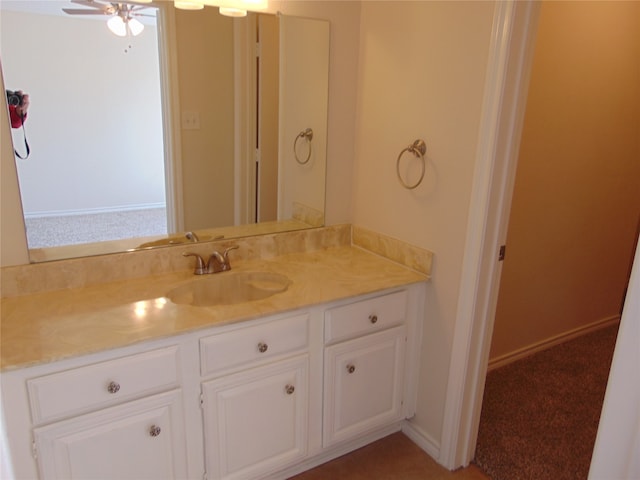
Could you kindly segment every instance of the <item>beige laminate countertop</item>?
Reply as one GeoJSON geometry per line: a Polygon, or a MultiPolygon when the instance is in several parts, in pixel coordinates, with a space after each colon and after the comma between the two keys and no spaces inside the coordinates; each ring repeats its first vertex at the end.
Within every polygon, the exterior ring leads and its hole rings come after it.
{"type": "Polygon", "coordinates": [[[247,320],[400,286],[426,281],[429,277],[356,247],[338,247],[306,253],[289,254],[266,260],[248,260],[233,263],[233,271],[266,271],[284,274],[293,282],[286,291],[265,299],[239,304],[202,307],[174,304],[165,297],[166,293],[179,284],[208,276],[195,277],[192,271],[185,271],[74,289],[61,290],[2,299],[1,310],[1,371],[21,368],[129,345],[148,340],[158,339],[209,327],[247,320]]]}

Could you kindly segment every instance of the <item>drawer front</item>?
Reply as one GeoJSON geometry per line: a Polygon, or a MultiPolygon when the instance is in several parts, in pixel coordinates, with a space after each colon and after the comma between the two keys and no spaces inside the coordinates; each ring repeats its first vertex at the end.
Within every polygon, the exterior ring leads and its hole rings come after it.
{"type": "Polygon", "coordinates": [[[33,421],[38,424],[116,404],[144,395],[172,388],[178,385],[178,347],[174,346],[86,366],[29,380],[27,381],[33,421]]]}
{"type": "Polygon", "coordinates": [[[406,290],[330,309],[325,314],[325,343],[330,343],[378,331],[404,322],[406,314],[407,296],[406,290]]]}
{"type": "Polygon", "coordinates": [[[299,316],[287,318],[206,337],[200,340],[201,372],[204,376],[240,367],[255,362],[306,349],[308,344],[308,327],[309,317],[307,313],[299,316]]]}

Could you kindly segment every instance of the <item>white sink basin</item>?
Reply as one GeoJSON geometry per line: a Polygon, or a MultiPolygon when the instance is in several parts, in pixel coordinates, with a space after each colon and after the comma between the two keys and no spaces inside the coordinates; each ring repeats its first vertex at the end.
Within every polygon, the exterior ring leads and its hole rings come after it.
{"type": "Polygon", "coordinates": [[[173,289],[166,294],[167,298],[176,304],[184,304],[196,306],[210,306],[236,304],[263,299],[287,290],[291,282],[286,276],[280,274],[268,272],[236,272],[232,271],[214,274],[199,276],[188,282],[173,289]]]}

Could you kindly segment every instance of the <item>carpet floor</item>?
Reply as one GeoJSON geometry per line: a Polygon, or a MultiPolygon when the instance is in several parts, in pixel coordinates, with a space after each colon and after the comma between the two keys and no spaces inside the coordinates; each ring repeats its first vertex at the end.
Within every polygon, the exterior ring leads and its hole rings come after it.
{"type": "Polygon", "coordinates": [[[591,333],[489,372],[487,376],[475,459],[474,463],[493,480],[581,480],[587,478],[617,333],[617,325],[591,333]]]}
{"type": "Polygon", "coordinates": [[[76,244],[88,243],[167,234],[166,208],[151,208],[146,209],[118,211],[101,213],[48,217],[28,218],[25,221],[29,248],[40,248],[76,244]]]}

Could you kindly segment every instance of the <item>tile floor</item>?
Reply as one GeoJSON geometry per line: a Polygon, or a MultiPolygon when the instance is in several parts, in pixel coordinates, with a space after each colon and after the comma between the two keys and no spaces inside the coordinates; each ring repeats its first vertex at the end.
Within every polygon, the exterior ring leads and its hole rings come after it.
{"type": "Polygon", "coordinates": [[[485,475],[473,464],[466,468],[451,472],[439,465],[429,456],[403,434],[398,432],[339,458],[296,476],[289,480],[344,480],[480,480],[491,480],[485,475]]]}

